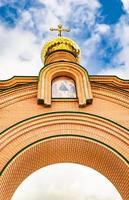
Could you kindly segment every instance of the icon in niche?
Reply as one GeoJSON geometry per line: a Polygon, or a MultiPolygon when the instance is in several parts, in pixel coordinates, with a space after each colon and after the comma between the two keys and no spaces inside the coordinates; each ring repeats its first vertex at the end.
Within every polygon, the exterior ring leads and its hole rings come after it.
{"type": "Polygon", "coordinates": [[[73,80],[67,77],[61,77],[57,78],[53,81],[52,86],[52,98],[76,98],[76,91],[75,84],[73,80]]]}
{"type": "Polygon", "coordinates": [[[69,90],[66,86],[62,80],[60,87],[59,86],[59,90],[66,92],[64,91],[69,91],[69,90]]]}

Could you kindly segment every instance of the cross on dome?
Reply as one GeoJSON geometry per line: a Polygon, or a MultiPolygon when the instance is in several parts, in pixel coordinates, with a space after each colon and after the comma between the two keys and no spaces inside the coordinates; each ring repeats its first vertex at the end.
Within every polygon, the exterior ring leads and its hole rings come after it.
{"type": "Polygon", "coordinates": [[[62,32],[70,32],[70,29],[68,29],[62,28],[64,27],[60,24],[59,23],[58,28],[50,28],[50,31],[58,31],[59,32],[58,35],[59,36],[61,37],[62,36],[62,32]]]}

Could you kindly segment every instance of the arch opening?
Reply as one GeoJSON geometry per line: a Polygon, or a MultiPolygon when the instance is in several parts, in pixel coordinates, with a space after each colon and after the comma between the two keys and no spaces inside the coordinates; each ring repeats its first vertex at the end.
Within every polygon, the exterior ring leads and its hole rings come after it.
{"type": "Polygon", "coordinates": [[[86,199],[91,200],[105,200],[109,199],[112,200],[116,199],[118,200],[122,200],[122,199],[119,193],[116,189],[114,185],[104,176],[95,170],[89,167],[87,167],[83,165],[72,163],[59,163],[57,164],[49,165],[38,170],[34,172],[24,180],[16,190],[14,194],[11,199],[12,200],[26,200],[30,199],[32,200],[39,199],[37,200],[43,199],[50,200],[57,199],[55,200],[62,199],[66,199],[70,200],[75,199],[75,200],[79,199],[84,200],[86,199]]]}

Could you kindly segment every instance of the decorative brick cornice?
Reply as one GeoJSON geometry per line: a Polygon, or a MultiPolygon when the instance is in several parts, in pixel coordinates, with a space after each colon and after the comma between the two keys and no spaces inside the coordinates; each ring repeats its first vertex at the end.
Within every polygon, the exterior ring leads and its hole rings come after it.
{"type": "Polygon", "coordinates": [[[22,85],[21,85],[17,87],[18,86],[15,86],[7,90],[1,91],[0,94],[0,108],[2,108],[16,103],[17,102],[37,96],[37,84],[33,83],[30,84],[22,85]]]}
{"type": "Polygon", "coordinates": [[[5,90],[11,88],[15,86],[25,85],[31,83],[37,83],[38,81],[38,77],[36,76],[15,76],[10,79],[6,80],[0,80],[0,90],[5,90]]]}
{"type": "Polygon", "coordinates": [[[129,80],[120,79],[120,78],[116,76],[114,76],[106,75],[108,76],[104,75],[91,75],[90,77],[90,81],[93,82],[104,84],[114,86],[118,88],[121,88],[125,90],[129,91],[129,80]]]}
{"type": "Polygon", "coordinates": [[[92,82],[92,86],[93,96],[97,98],[108,100],[108,101],[113,102],[127,108],[129,108],[129,92],[125,90],[121,89],[123,88],[118,88],[114,86],[104,84],[95,82],[92,82]]]}
{"type": "MultiPolygon", "coordinates": [[[[102,75],[90,75],[90,79],[91,83],[93,82],[100,83],[108,85],[114,86],[118,88],[121,88],[125,90],[129,91],[129,80],[127,80],[121,79],[115,76],[105,75],[106,76],[102,75]]],[[[38,83],[38,77],[36,76],[15,76],[10,79],[6,80],[0,80],[0,90],[5,90],[14,86],[24,85],[30,83],[38,83]]]]}
{"type": "MultiPolygon", "coordinates": [[[[120,88],[100,83],[92,82],[92,92],[94,97],[101,99],[109,100],[110,101],[120,105],[124,107],[129,108],[129,92],[120,88]]],[[[11,88],[0,92],[0,108],[10,105],[22,100],[27,99],[34,97],[37,97],[37,83],[31,83],[27,84],[18,86],[15,86],[11,88]]]]}

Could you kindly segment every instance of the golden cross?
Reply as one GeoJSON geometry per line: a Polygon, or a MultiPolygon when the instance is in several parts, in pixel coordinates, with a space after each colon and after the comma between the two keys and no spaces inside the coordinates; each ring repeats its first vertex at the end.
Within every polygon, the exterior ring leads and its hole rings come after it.
{"type": "Polygon", "coordinates": [[[59,36],[61,37],[62,36],[62,32],[70,32],[70,29],[64,29],[62,25],[60,24],[59,23],[58,28],[50,28],[50,31],[58,31],[59,32],[58,35],[59,36]]]}

